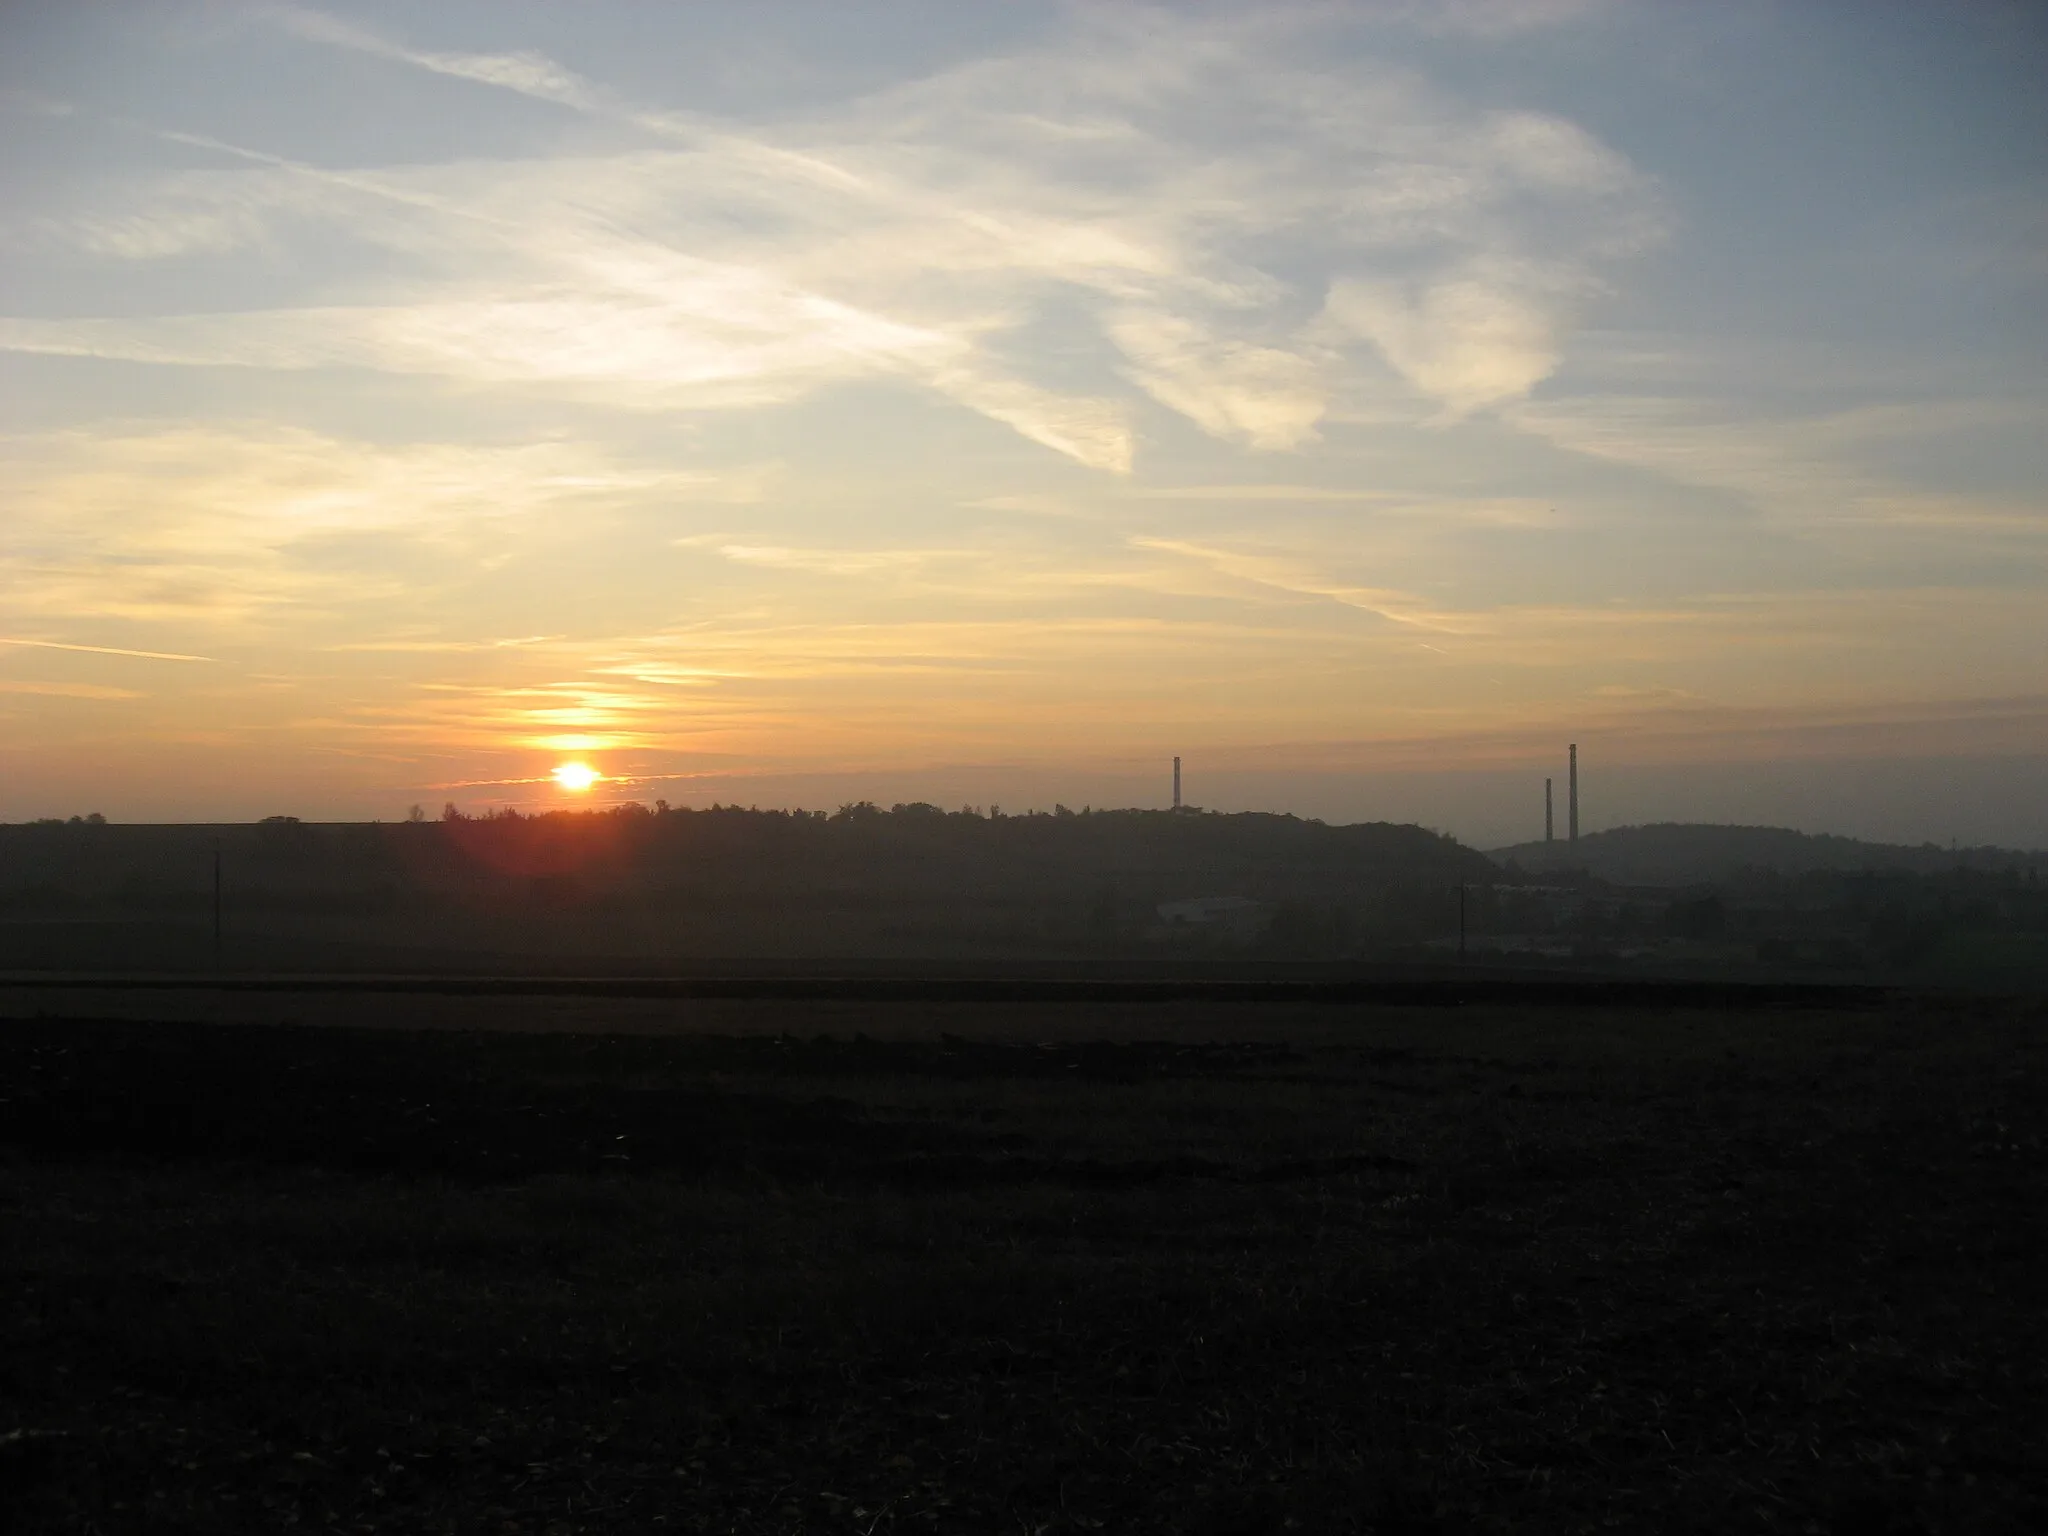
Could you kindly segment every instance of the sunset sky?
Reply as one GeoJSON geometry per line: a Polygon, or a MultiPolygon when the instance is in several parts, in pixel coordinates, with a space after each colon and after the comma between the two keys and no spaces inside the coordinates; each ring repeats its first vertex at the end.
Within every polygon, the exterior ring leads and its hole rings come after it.
{"type": "Polygon", "coordinates": [[[1485,846],[1541,834],[1541,782],[1581,743],[1589,828],[1647,819],[1763,821],[1893,839],[2048,844],[2048,21],[2032,4],[1689,4],[1526,0],[1177,6],[930,3],[244,5],[219,1],[0,10],[0,820],[100,810],[114,820],[401,817],[409,804],[751,803],[1164,804],[1176,752],[1196,804],[1435,824],[1485,846]],[[573,759],[608,776],[580,798],[553,775],[573,759]]]}

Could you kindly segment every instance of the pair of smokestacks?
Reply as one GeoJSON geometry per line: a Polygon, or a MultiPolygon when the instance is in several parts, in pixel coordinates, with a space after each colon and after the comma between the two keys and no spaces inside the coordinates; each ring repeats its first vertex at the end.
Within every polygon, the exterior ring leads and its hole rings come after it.
{"type": "MultiPolygon", "coordinates": [[[[1575,844],[1578,837],[1578,808],[1576,743],[1569,746],[1568,813],[1568,837],[1570,842],[1575,844]]],[[[1554,831],[1552,789],[1552,779],[1545,778],[1545,843],[1554,842],[1554,831]]]]}

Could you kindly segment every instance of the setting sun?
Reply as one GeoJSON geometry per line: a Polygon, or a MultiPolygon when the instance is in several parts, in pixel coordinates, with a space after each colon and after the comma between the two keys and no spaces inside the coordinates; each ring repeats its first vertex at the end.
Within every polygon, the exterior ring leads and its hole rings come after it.
{"type": "Polygon", "coordinates": [[[552,770],[552,778],[563,789],[579,793],[587,791],[603,778],[602,774],[587,764],[580,762],[570,762],[558,766],[552,770]]]}

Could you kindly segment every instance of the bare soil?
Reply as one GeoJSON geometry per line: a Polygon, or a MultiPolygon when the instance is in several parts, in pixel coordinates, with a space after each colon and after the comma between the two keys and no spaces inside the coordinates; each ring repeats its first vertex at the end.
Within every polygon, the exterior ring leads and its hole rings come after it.
{"type": "Polygon", "coordinates": [[[0,1515],[19,1531],[962,1532],[1594,1531],[1997,1532],[2048,1530],[2048,1328],[2042,1306],[2048,1017],[2041,1004],[1870,995],[1835,1006],[1642,1006],[1636,1001],[1412,1007],[1162,998],[1140,1002],[339,996],[312,1029],[202,1018],[42,1018],[8,994],[0,1053],[0,1515]]]}

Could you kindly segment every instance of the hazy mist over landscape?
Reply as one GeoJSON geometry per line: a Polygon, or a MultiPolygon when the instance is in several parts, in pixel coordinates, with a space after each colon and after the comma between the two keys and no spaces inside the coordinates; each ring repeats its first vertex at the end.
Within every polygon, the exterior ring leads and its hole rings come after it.
{"type": "Polygon", "coordinates": [[[1587,0],[1394,0],[1348,5],[131,5],[10,7],[0,39],[0,819],[345,820],[609,803],[1166,805],[1170,756],[1185,756],[1191,804],[1434,826],[1482,848],[1541,835],[1541,784],[1580,743],[1587,829],[1663,820],[1779,824],[1893,842],[2048,844],[2048,93],[2048,21],[2031,5],[1681,6],[1587,0]],[[585,791],[554,777],[569,762],[602,775],[585,791]]]}

